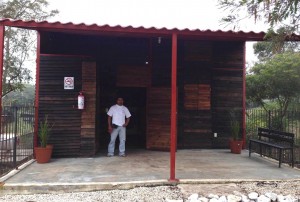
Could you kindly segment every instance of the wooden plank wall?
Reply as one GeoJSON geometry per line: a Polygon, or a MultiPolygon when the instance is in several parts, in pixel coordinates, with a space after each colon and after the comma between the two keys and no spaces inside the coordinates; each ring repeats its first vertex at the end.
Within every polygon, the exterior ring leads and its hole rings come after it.
{"type": "Polygon", "coordinates": [[[244,42],[218,42],[214,44],[213,56],[212,93],[212,114],[213,132],[218,133],[218,138],[213,138],[213,148],[228,148],[228,140],[230,137],[230,132],[229,111],[233,109],[240,111],[240,121],[242,124],[242,96],[243,68],[244,46],[244,42]]]}
{"type": "Polygon", "coordinates": [[[116,86],[121,87],[149,87],[151,83],[150,70],[151,70],[149,66],[146,65],[142,66],[136,66],[130,65],[132,66],[126,66],[122,65],[117,67],[117,73],[116,86]]]}
{"type": "Polygon", "coordinates": [[[178,132],[179,130],[178,139],[178,144],[179,148],[211,148],[212,141],[211,120],[211,76],[212,42],[204,41],[183,41],[183,49],[182,60],[179,71],[179,102],[178,107],[179,111],[178,132]]]}
{"type": "Polygon", "coordinates": [[[184,106],[185,110],[210,110],[211,108],[211,88],[209,84],[188,84],[184,85],[184,106]]]}
{"type": "Polygon", "coordinates": [[[77,107],[77,97],[78,93],[81,89],[81,74],[82,58],[69,56],[57,56],[41,55],[40,60],[40,68],[39,111],[39,120],[42,120],[46,114],[47,115],[50,123],[54,124],[51,130],[51,135],[49,139],[49,143],[54,145],[53,157],[72,156],[78,156],[80,152],[80,138],[81,112],[73,107],[77,107]],[[75,86],[74,90],[64,90],[64,77],[68,76],[75,78],[75,86]]]}
{"type": "Polygon", "coordinates": [[[82,112],[81,117],[81,131],[80,138],[81,136],[80,145],[80,156],[90,156],[95,155],[96,151],[97,151],[95,138],[96,139],[96,62],[83,62],[82,67],[82,90],[84,94],[85,98],[85,108],[82,112]]]}
{"type": "Polygon", "coordinates": [[[179,123],[178,146],[181,148],[227,148],[230,135],[230,125],[228,113],[231,109],[236,109],[240,111],[240,118],[242,107],[242,88],[243,70],[244,42],[198,41],[185,41],[183,46],[184,52],[181,57],[183,57],[179,71],[179,123]],[[203,85],[211,89],[210,96],[207,91],[203,94],[195,92],[203,85]],[[217,133],[218,137],[214,138],[212,133],[217,133]],[[203,106],[199,107],[202,101],[203,106]],[[203,96],[206,98],[203,101],[203,96]],[[198,96],[202,97],[200,100],[198,96]]]}
{"type": "Polygon", "coordinates": [[[160,150],[169,150],[170,146],[170,128],[171,120],[170,122],[171,102],[171,41],[167,39],[163,39],[159,42],[153,39],[152,44],[152,57],[151,82],[151,86],[147,90],[147,100],[146,137],[146,145],[147,149],[160,150]]]}
{"type": "Polygon", "coordinates": [[[147,101],[148,101],[147,108],[147,142],[147,149],[151,149],[168,150],[170,147],[170,120],[171,88],[155,87],[151,88],[148,88],[147,101]]]}

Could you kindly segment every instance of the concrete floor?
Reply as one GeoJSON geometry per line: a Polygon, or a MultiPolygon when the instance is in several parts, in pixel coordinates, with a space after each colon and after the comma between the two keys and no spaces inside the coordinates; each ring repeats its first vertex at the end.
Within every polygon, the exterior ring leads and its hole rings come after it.
{"type": "MultiPolygon", "coordinates": [[[[122,188],[128,188],[132,186],[147,185],[155,185],[168,184],[169,172],[169,152],[163,152],[143,150],[132,150],[127,152],[128,157],[106,157],[104,152],[92,158],[68,158],[52,159],[50,163],[44,164],[38,164],[35,162],[25,168],[4,182],[4,189],[12,191],[13,190],[35,190],[39,187],[47,185],[49,187],[41,189],[51,190],[56,184],[56,192],[59,188],[59,185],[64,187],[73,186],[72,190],[89,190],[110,189],[118,186],[122,188]]],[[[227,150],[178,150],[176,154],[176,177],[183,183],[215,182],[222,183],[238,181],[283,180],[300,180],[300,170],[284,165],[278,169],[278,162],[265,159],[253,153],[250,159],[246,150],[240,155],[236,154],[232,154],[227,150]]]]}

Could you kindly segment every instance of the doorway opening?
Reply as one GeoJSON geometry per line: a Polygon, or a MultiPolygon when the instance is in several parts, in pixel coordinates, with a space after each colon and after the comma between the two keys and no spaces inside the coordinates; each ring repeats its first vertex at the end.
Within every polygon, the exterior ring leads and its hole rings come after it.
{"type": "MultiPolygon", "coordinates": [[[[107,146],[110,140],[110,136],[107,130],[108,126],[107,121],[107,112],[112,105],[116,104],[116,98],[119,96],[123,97],[124,101],[124,105],[128,108],[131,114],[130,120],[129,124],[126,129],[126,149],[146,149],[146,102],[147,92],[146,88],[142,87],[116,87],[112,89],[106,87],[99,89],[99,96],[97,96],[97,132],[99,139],[99,149],[103,150],[107,149],[107,146]]],[[[115,150],[118,150],[119,140],[117,137],[115,150]]]]}

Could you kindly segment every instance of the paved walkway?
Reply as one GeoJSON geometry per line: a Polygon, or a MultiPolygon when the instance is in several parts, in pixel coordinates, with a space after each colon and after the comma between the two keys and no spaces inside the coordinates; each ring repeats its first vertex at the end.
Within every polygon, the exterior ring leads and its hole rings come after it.
{"type": "MultiPolygon", "coordinates": [[[[104,152],[92,158],[68,158],[52,159],[50,163],[44,164],[38,164],[35,162],[23,169],[18,173],[4,182],[3,190],[27,193],[48,191],[87,191],[103,189],[128,188],[144,185],[156,185],[171,184],[168,182],[169,174],[169,152],[163,152],[143,150],[132,150],[127,153],[128,157],[106,157],[104,152]]],[[[272,180],[300,180],[300,170],[284,165],[278,169],[278,162],[271,161],[254,154],[249,158],[246,150],[240,155],[236,154],[232,154],[227,150],[178,150],[176,154],[176,176],[180,181],[180,183],[219,183],[249,181],[272,180]]]]}

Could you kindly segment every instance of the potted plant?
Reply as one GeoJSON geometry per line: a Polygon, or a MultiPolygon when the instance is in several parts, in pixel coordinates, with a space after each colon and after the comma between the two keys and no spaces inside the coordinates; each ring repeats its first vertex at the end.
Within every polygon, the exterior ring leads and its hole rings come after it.
{"type": "Polygon", "coordinates": [[[240,121],[237,119],[236,112],[235,110],[231,111],[230,112],[230,120],[231,138],[229,144],[230,145],[231,153],[240,154],[242,149],[243,143],[243,142],[240,137],[240,121]]]}
{"type": "Polygon", "coordinates": [[[35,155],[37,163],[46,163],[50,161],[52,153],[53,147],[53,145],[48,145],[49,134],[52,127],[49,123],[48,120],[48,116],[46,115],[43,121],[40,122],[40,126],[38,135],[39,137],[40,145],[39,147],[35,147],[35,155]]]}

